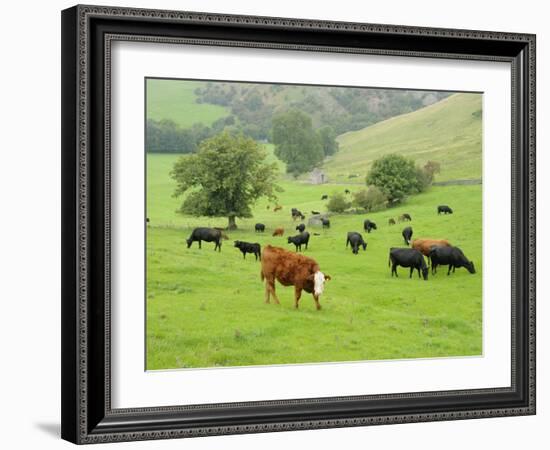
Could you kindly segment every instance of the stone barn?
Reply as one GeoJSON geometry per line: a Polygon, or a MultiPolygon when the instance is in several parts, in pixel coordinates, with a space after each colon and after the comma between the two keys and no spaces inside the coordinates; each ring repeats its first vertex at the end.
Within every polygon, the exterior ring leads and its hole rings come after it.
{"type": "Polygon", "coordinates": [[[321,169],[317,168],[315,168],[309,175],[311,185],[312,184],[320,184],[327,183],[328,181],[328,177],[321,169]]]}

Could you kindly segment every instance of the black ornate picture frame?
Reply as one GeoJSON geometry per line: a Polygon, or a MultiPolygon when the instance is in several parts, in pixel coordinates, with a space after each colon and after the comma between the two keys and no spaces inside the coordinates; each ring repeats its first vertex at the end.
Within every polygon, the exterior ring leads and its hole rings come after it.
{"type": "Polygon", "coordinates": [[[76,6],[62,12],[62,437],[76,444],[323,428],[535,414],[535,35],[526,34],[289,19],[91,6],[76,6]],[[110,154],[110,49],[113,41],[134,41],[207,45],[345,53],[368,54],[507,62],[511,64],[512,138],[512,299],[511,386],[486,389],[299,399],[124,409],[113,409],[111,405],[111,313],[110,154]]]}

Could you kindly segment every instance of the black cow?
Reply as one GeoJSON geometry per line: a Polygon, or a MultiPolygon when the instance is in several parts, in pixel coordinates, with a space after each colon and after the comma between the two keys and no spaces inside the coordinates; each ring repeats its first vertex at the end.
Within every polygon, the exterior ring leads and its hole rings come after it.
{"type": "Polygon", "coordinates": [[[304,243],[306,251],[308,248],[308,244],[310,236],[310,235],[306,230],[298,235],[294,236],[288,237],[288,244],[292,243],[296,246],[296,251],[301,251],[301,247],[304,243]]]}
{"type": "Polygon", "coordinates": [[[472,274],[476,273],[475,270],[474,263],[468,260],[460,248],[456,247],[433,247],[430,251],[429,255],[431,262],[432,274],[436,273],[437,266],[442,265],[448,265],[449,267],[447,275],[449,275],[452,268],[453,274],[456,268],[464,267],[472,274]]]}
{"type": "Polygon", "coordinates": [[[311,214],[316,215],[321,214],[319,213],[321,212],[312,210],[311,213],[311,214]]]}
{"type": "Polygon", "coordinates": [[[302,212],[295,208],[292,208],[291,211],[291,216],[293,220],[295,220],[299,218],[302,220],[306,219],[305,218],[305,217],[302,213],[302,212]]]}
{"type": "Polygon", "coordinates": [[[330,228],[330,220],[325,218],[323,218],[321,219],[322,225],[322,227],[325,228],[330,228]]]}
{"type": "Polygon", "coordinates": [[[349,189],[345,189],[344,193],[345,191],[345,194],[350,194],[350,193],[349,189]]]}
{"type": "Polygon", "coordinates": [[[408,226],[409,227],[405,227],[402,231],[402,235],[404,239],[406,245],[410,245],[411,239],[413,234],[413,230],[412,227],[408,226]]]}
{"type": "Polygon", "coordinates": [[[364,251],[366,250],[367,244],[363,239],[361,234],[357,232],[348,232],[347,236],[346,247],[347,248],[349,243],[351,246],[353,254],[358,254],[359,247],[362,246],[364,251]]]}
{"type": "Polygon", "coordinates": [[[447,214],[453,214],[453,211],[449,206],[445,205],[439,205],[437,208],[438,215],[442,213],[447,214]]]}
{"type": "Polygon", "coordinates": [[[323,194],[325,195],[322,195],[321,200],[326,200],[328,199],[328,195],[327,194],[323,194]]]}
{"type": "Polygon", "coordinates": [[[223,236],[222,231],[214,228],[200,227],[194,229],[189,238],[186,240],[187,244],[187,248],[190,248],[194,241],[198,241],[199,247],[201,249],[201,241],[211,242],[215,242],[214,250],[218,249],[221,253],[221,240],[223,236]]]}
{"type": "Polygon", "coordinates": [[[261,247],[259,243],[251,243],[240,241],[236,240],[238,241],[234,241],[234,247],[238,248],[242,253],[243,255],[243,259],[245,259],[246,255],[246,253],[251,253],[255,255],[256,260],[260,259],[261,261],[261,247]]]}
{"type": "Polygon", "coordinates": [[[296,231],[297,230],[301,233],[303,233],[306,227],[305,224],[302,223],[300,224],[296,227],[296,231]]]}
{"type": "Polygon", "coordinates": [[[412,278],[413,271],[417,268],[419,279],[422,270],[422,276],[424,280],[428,280],[428,268],[422,254],[418,250],[409,248],[390,248],[389,259],[389,263],[392,267],[391,272],[392,275],[398,276],[396,268],[397,266],[408,267],[410,268],[410,278],[412,278]]]}
{"type": "Polygon", "coordinates": [[[398,217],[398,222],[409,221],[413,220],[412,219],[410,215],[408,213],[404,213],[398,217]]]}
{"type": "Polygon", "coordinates": [[[366,233],[370,233],[372,229],[373,230],[376,230],[377,228],[376,224],[368,219],[367,218],[364,222],[364,230],[368,232],[366,233]]]}
{"type": "Polygon", "coordinates": [[[257,223],[256,225],[255,223],[255,232],[264,232],[265,230],[265,225],[261,223],[257,223]]]}

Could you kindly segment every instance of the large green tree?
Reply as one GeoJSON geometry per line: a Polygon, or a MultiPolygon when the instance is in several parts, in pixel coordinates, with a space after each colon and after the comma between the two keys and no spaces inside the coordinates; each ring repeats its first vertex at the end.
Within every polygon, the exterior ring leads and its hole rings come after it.
{"type": "Polygon", "coordinates": [[[252,139],[241,134],[235,135],[226,131],[201,142],[196,154],[180,157],[175,163],[170,175],[178,183],[173,195],[177,197],[187,193],[180,208],[180,212],[197,216],[228,217],[228,229],[236,229],[236,218],[252,217],[251,207],[258,198],[265,196],[274,202],[277,192],[282,190],[275,184],[277,172],[276,164],[264,162],[267,154],[263,147],[252,139]]]}
{"type": "Polygon", "coordinates": [[[324,154],[320,139],[316,132],[313,130],[311,118],[306,114],[298,110],[291,110],[284,113],[277,114],[273,119],[272,138],[275,148],[275,155],[287,164],[287,172],[296,176],[300,174],[311,170],[323,160],[324,154]]]}
{"type": "Polygon", "coordinates": [[[332,155],[338,151],[339,145],[336,139],[337,136],[333,128],[329,126],[324,126],[317,131],[323,150],[324,155],[327,156],[332,155]]]}
{"type": "Polygon", "coordinates": [[[387,197],[390,202],[397,202],[402,200],[406,195],[421,192],[426,186],[420,178],[418,169],[416,168],[413,160],[407,158],[397,154],[390,154],[374,161],[373,165],[366,178],[367,185],[373,185],[379,188],[387,197]]]}

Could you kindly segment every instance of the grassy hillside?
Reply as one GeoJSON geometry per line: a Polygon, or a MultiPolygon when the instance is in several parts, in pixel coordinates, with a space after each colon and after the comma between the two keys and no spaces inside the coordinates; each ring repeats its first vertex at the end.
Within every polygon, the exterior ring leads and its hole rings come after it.
{"type": "Polygon", "coordinates": [[[181,80],[171,80],[147,79],[147,118],[157,120],[167,119],[171,120],[183,128],[189,127],[196,123],[200,123],[210,126],[215,120],[229,115],[229,111],[224,107],[217,105],[196,103],[195,89],[204,85],[202,82],[197,82],[181,80]]]}
{"type": "Polygon", "coordinates": [[[465,178],[481,178],[482,170],[482,123],[481,119],[482,99],[481,94],[455,94],[448,98],[417,111],[395,117],[358,131],[346,133],[338,137],[340,149],[335,156],[325,162],[324,167],[329,176],[334,180],[347,180],[350,174],[359,174],[359,180],[363,181],[373,160],[390,153],[399,153],[412,158],[421,165],[430,159],[441,163],[441,173],[436,176],[436,181],[465,178]]]}
{"type": "Polygon", "coordinates": [[[303,293],[299,311],[293,308],[293,290],[276,284],[281,306],[263,304],[264,287],[259,278],[260,264],[249,254],[244,261],[240,252],[232,246],[235,239],[290,248],[286,236],[295,234],[296,223],[290,219],[290,207],[299,207],[308,217],[311,209],[326,211],[326,201],[320,200],[321,195],[357,189],[356,184],[310,185],[283,178],[279,183],[285,190],[278,199],[284,210],[275,212],[262,200],[253,208],[254,218],[236,221],[240,230],[231,232],[220,253],[213,251],[213,244],[205,243],[200,251],[196,243],[188,250],[185,241],[195,226],[226,226],[227,218],[205,218],[177,215],[175,211],[180,201],[171,197],[173,185],[167,175],[176,156],[172,155],[148,155],[148,213],[150,224],[147,229],[147,369],[250,365],[476,355],[482,354],[482,293],[481,186],[434,187],[422,194],[412,197],[401,207],[366,215],[333,215],[328,231],[310,226],[311,242],[305,254],[316,259],[324,272],[332,276],[321,299],[322,311],[316,311],[310,294],[303,293]],[[462,268],[448,278],[444,269],[427,281],[408,277],[408,269],[398,269],[399,278],[392,278],[388,266],[388,248],[405,246],[400,233],[404,225],[388,226],[388,219],[404,212],[411,214],[414,237],[448,238],[475,262],[478,273],[471,275],[462,268]],[[347,231],[360,231],[368,242],[367,251],[354,255],[345,246],[347,231]],[[368,234],[362,231],[362,223],[366,216],[378,224],[378,230],[368,234]],[[437,216],[436,205],[448,203],[456,212],[451,216],[437,216]],[[271,230],[279,225],[285,228],[285,237],[271,237],[271,230]],[[256,221],[266,224],[265,234],[254,233],[256,221]]]}

